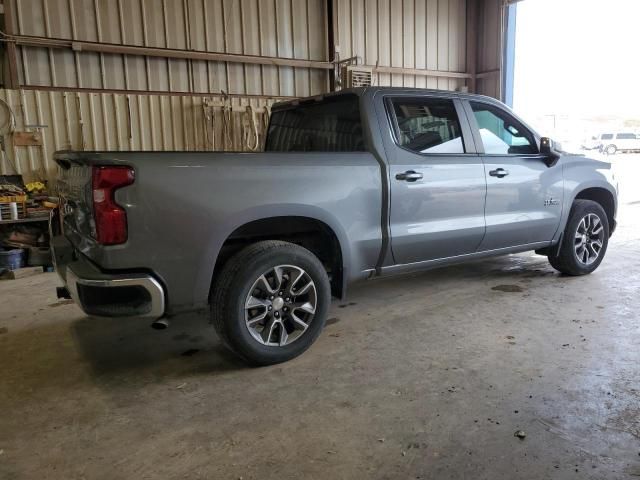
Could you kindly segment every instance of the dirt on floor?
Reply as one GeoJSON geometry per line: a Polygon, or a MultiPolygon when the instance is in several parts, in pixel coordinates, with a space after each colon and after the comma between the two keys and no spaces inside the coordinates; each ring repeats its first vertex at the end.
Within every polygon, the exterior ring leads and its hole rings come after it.
{"type": "MultiPolygon", "coordinates": [[[[334,302],[327,327],[317,343],[304,355],[286,364],[256,369],[247,368],[221,346],[203,313],[174,318],[169,329],[158,333],[142,320],[99,320],[88,318],[73,304],[55,299],[55,273],[0,283],[0,479],[297,479],[301,478],[526,479],[605,479],[640,477],[640,196],[631,183],[621,197],[620,224],[602,266],[592,275],[579,278],[560,276],[543,257],[531,254],[515,255],[404,277],[375,281],[353,289],[347,302],[334,302]]],[[[639,172],[640,157],[629,156],[619,161],[622,172],[639,172]]]]}

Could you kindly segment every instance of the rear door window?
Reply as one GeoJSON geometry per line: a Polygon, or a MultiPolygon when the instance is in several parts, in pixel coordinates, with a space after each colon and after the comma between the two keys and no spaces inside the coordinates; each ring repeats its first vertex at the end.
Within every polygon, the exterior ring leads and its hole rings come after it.
{"type": "Polygon", "coordinates": [[[636,139],[636,135],[632,133],[618,133],[616,136],[617,139],[636,139]]]}
{"type": "Polygon", "coordinates": [[[460,124],[453,101],[449,99],[423,97],[421,98],[391,98],[390,102],[395,117],[394,128],[396,136],[396,141],[399,146],[417,153],[426,154],[460,154],[465,153],[465,149],[460,124]]]}
{"type": "Polygon", "coordinates": [[[492,105],[476,102],[470,102],[477,123],[484,147],[485,154],[499,155],[534,154],[538,153],[538,148],[532,133],[527,129],[516,119],[511,115],[499,108],[492,105]]]}

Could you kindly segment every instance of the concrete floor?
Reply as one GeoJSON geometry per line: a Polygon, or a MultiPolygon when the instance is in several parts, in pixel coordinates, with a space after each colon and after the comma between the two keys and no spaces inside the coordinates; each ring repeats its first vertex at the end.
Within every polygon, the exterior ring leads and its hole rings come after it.
{"type": "Polygon", "coordinates": [[[527,254],[500,258],[413,276],[369,283],[352,291],[348,303],[333,305],[330,324],[313,348],[295,361],[269,368],[247,369],[224,351],[203,316],[193,315],[175,319],[171,329],[158,333],[139,321],[100,321],[86,318],[75,305],[55,300],[54,273],[0,284],[0,479],[149,479],[419,478],[426,479],[568,478],[573,479],[631,478],[640,476],[640,196],[634,189],[640,178],[640,156],[615,156],[622,178],[629,186],[621,197],[620,227],[598,272],[585,278],[560,277],[542,257],[527,254]],[[513,436],[517,429],[527,433],[524,441],[513,436]]]}

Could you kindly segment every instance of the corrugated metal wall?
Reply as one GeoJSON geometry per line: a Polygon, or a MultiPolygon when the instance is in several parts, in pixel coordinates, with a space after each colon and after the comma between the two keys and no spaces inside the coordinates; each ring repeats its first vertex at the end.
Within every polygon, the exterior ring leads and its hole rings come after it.
{"type": "MultiPolygon", "coordinates": [[[[310,60],[328,60],[325,0],[25,0],[8,0],[12,14],[14,34],[123,45],[281,57],[310,60]]],[[[225,93],[245,95],[286,96],[308,96],[326,91],[328,87],[328,72],[315,69],[180,59],[155,58],[117,54],[76,51],[23,46],[18,48],[18,70],[20,85],[92,89],[203,93],[225,93]]]]}
{"type": "Polygon", "coordinates": [[[18,90],[0,90],[0,111],[0,133],[4,133],[6,154],[0,163],[0,174],[17,172],[24,175],[27,181],[50,177],[55,170],[52,155],[54,151],[64,149],[89,150],[256,150],[262,145],[270,106],[274,101],[266,99],[210,96],[131,95],[127,94],[18,90]],[[17,146],[10,131],[12,123],[15,131],[33,131],[42,138],[42,146],[17,146]],[[8,115],[7,106],[11,108],[14,118],[13,123],[8,115]]]}
{"type": "MultiPolygon", "coordinates": [[[[340,50],[340,58],[346,58],[359,55],[365,65],[396,67],[462,73],[466,72],[466,0],[343,0],[337,4],[337,24],[338,28],[336,45],[340,50]]],[[[375,84],[454,90],[466,84],[466,79],[434,77],[418,75],[379,73],[375,77],[375,84]]]]}
{"type": "MultiPolygon", "coordinates": [[[[404,69],[374,74],[375,84],[454,89],[473,84],[473,72],[479,73],[475,91],[499,97],[503,0],[4,0],[5,11],[11,23],[5,27],[11,34],[65,41],[65,47],[26,46],[16,43],[15,81],[22,90],[0,90],[0,98],[5,100],[15,115],[15,131],[41,133],[43,146],[16,146],[11,135],[5,135],[5,152],[0,158],[0,172],[7,173],[18,169],[28,180],[55,176],[51,153],[58,149],[246,150],[255,146],[256,130],[260,140],[267,107],[279,98],[305,96],[329,91],[331,70],[326,69],[334,45],[341,59],[359,55],[363,64],[404,69]],[[318,68],[97,52],[70,48],[88,42],[179,51],[252,55],[325,62],[318,68]],[[428,70],[428,75],[409,72],[405,69],[428,70]]],[[[8,118],[4,108],[0,108],[0,126],[8,118]]]]}

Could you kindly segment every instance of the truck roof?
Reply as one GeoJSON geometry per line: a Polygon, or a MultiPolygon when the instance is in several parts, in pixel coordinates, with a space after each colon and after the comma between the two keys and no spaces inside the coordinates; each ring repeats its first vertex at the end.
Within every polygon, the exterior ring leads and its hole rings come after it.
{"type": "Polygon", "coordinates": [[[482,99],[486,101],[498,102],[495,98],[484,95],[438,89],[416,88],[385,86],[372,86],[368,87],[361,87],[344,89],[334,92],[330,92],[317,95],[278,102],[272,105],[272,110],[277,110],[311,102],[320,101],[327,98],[349,94],[354,94],[360,96],[367,94],[375,95],[376,93],[381,92],[400,94],[408,93],[427,94],[432,94],[435,96],[439,96],[482,99]]]}

